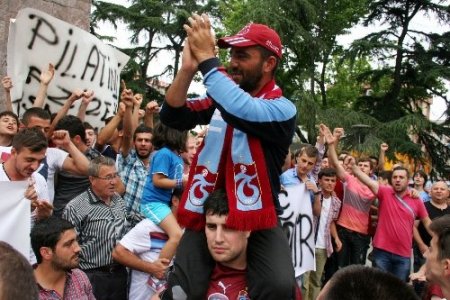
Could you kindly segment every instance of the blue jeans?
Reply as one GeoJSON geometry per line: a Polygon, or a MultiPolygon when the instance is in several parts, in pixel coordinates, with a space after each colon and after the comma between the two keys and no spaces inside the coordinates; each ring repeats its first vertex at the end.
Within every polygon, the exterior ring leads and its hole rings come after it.
{"type": "Polygon", "coordinates": [[[347,229],[343,227],[339,226],[338,229],[338,234],[340,239],[342,243],[342,248],[340,252],[338,252],[338,259],[339,269],[349,265],[358,264],[364,265],[366,261],[367,249],[368,251],[370,240],[370,236],[366,235],[347,229]]]}
{"type": "Polygon", "coordinates": [[[382,250],[378,248],[374,248],[373,255],[375,267],[388,272],[394,275],[404,281],[408,281],[408,277],[410,273],[410,258],[401,256],[393,253],[382,250]]]}

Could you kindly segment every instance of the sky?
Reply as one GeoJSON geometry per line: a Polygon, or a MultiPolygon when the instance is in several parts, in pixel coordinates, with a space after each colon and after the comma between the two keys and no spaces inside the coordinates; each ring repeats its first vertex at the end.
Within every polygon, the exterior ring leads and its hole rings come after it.
{"type": "MultiPolygon", "coordinates": [[[[101,23],[98,34],[112,36],[116,38],[112,44],[121,48],[125,48],[130,46],[129,37],[125,24],[119,22],[117,30],[115,30],[111,24],[105,23],[101,23]]],[[[427,32],[432,32],[430,31],[441,33],[450,30],[450,24],[445,25],[439,24],[431,17],[422,15],[418,15],[412,20],[414,21],[411,25],[411,29],[415,29],[427,32]]],[[[338,37],[338,43],[345,47],[351,44],[352,41],[363,37],[369,33],[379,29],[383,25],[366,27],[358,25],[351,29],[350,33],[346,35],[342,35],[338,37]]],[[[150,64],[147,76],[153,76],[161,73],[164,68],[169,64],[173,64],[173,59],[170,54],[166,52],[158,55],[150,64]]],[[[446,105],[444,100],[439,98],[434,98],[431,108],[430,116],[431,120],[436,120],[443,117],[443,113],[446,109],[446,105]]],[[[194,93],[202,94],[205,90],[203,86],[200,82],[193,82],[188,92],[196,92],[194,93]]],[[[125,0],[102,0],[104,1],[129,6],[128,2],[125,0]]],[[[160,80],[170,83],[172,80],[172,76],[161,76],[160,80]]],[[[446,81],[447,91],[447,97],[450,98],[450,83],[446,81]]]]}

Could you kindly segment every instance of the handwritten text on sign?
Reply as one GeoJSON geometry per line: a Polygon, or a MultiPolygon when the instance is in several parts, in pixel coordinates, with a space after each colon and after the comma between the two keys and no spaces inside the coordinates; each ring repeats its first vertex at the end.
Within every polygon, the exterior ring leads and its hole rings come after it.
{"type": "MultiPolygon", "coordinates": [[[[45,68],[51,63],[55,66],[55,75],[48,89],[47,105],[52,112],[57,112],[74,90],[78,88],[83,89],[93,90],[96,96],[87,109],[87,120],[98,126],[102,120],[114,113],[117,108],[120,72],[128,60],[128,56],[105,44],[94,36],[81,29],[35,9],[25,8],[19,12],[15,21],[10,26],[8,45],[8,73],[12,78],[15,87],[11,90],[14,108],[19,115],[27,108],[32,106],[40,83],[39,79],[40,71],[45,68]]],[[[76,115],[78,105],[69,112],[76,115]]]]}
{"type": "Polygon", "coordinates": [[[295,276],[297,277],[306,272],[311,270],[315,270],[315,261],[314,252],[315,248],[314,239],[313,220],[312,207],[310,199],[309,191],[305,190],[305,184],[292,185],[285,186],[286,193],[279,193],[279,199],[283,212],[279,217],[283,228],[287,234],[292,253],[293,264],[295,271],[295,276]]]}

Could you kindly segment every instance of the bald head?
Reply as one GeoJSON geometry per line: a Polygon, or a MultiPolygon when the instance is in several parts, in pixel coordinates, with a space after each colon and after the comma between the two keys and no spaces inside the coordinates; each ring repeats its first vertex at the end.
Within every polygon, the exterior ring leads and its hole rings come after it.
{"type": "Polygon", "coordinates": [[[449,197],[449,188],[447,184],[443,181],[439,181],[435,183],[434,183],[431,188],[430,195],[432,199],[432,201],[437,203],[442,204],[446,202],[448,197],[449,197]]]}

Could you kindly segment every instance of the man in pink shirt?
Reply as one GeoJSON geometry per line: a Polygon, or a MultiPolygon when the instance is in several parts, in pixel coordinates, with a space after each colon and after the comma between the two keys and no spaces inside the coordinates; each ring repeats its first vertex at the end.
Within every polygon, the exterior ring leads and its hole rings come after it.
{"type": "MultiPolygon", "coordinates": [[[[337,176],[344,184],[344,195],[342,201],[342,210],[336,223],[339,237],[342,243],[342,248],[338,253],[338,260],[339,268],[354,264],[365,264],[367,251],[370,243],[369,226],[369,218],[370,206],[376,197],[370,189],[351,174],[351,166],[355,162],[345,158],[349,161],[347,172],[344,167],[339,163],[335,148],[337,143],[336,138],[331,132],[329,128],[321,123],[320,129],[325,138],[328,145],[328,156],[336,171],[337,176]]],[[[358,159],[358,169],[362,172],[367,175],[371,174],[372,168],[370,158],[358,159]]]]}
{"type": "Polygon", "coordinates": [[[420,198],[416,197],[412,197],[408,188],[409,174],[408,170],[402,167],[398,167],[393,170],[391,181],[393,186],[384,185],[380,185],[377,181],[373,180],[366,174],[361,171],[354,165],[352,169],[355,176],[371,189],[377,196],[379,200],[379,219],[377,228],[373,242],[374,249],[373,254],[375,266],[391,273],[403,280],[407,280],[410,270],[410,261],[412,245],[414,220],[419,218],[427,229],[431,222],[424,205],[420,198]]]}

